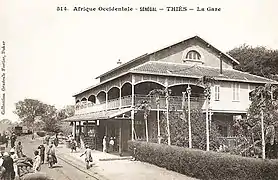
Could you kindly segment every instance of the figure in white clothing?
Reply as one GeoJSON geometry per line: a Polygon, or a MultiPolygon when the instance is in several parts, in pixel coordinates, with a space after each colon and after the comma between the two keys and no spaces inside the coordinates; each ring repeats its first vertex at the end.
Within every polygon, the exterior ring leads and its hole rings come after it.
{"type": "Polygon", "coordinates": [[[109,152],[113,152],[114,146],[114,141],[113,137],[111,137],[109,143],[109,152]]]}
{"type": "Polygon", "coordinates": [[[18,177],[18,165],[17,167],[16,163],[18,159],[18,157],[16,153],[15,154],[15,150],[13,147],[10,151],[10,156],[13,160],[14,164],[13,165],[14,167],[15,177],[18,177]]]}
{"type": "Polygon", "coordinates": [[[35,173],[40,171],[41,167],[41,158],[38,151],[36,150],[34,153],[35,157],[34,158],[33,169],[35,173]]]}
{"type": "Polygon", "coordinates": [[[103,143],[103,152],[107,152],[107,143],[106,136],[104,136],[103,141],[102,145],[103,143]]]}

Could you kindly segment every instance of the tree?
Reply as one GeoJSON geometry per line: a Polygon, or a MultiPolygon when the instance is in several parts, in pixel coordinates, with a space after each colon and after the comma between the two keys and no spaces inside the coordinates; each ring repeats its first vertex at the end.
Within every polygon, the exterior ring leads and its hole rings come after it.
{"type": "Polygon", "coordinates": [[[68,122],[64,122],[61,120],[63,120],[70,117],[74,116],[75,112],[75,106],[73,105],[69,105],[57,111],[57,118],[59,122],[60,130],[65,134],[70,134],[72,132],[72,128],[68,122]]]}
{"type": "Polygon", "coordinates": [[[34,128],[33,126],[35,122],[36,118],[38,118],[42,116],[45,112],[45,106],[41,101],[32,99],[25,99],[22,101],[20,101],[15,104],[16,108],[14,112],[15,114],[19,116],[19,117],[23,122],[25,124],[30,127],[34,128]]]}
{"type": "MultiPolygon", "coordinates": [[[[265,86],[258,86],[255,90],[251,92],[251,100],[252,102],[248,110],[247,117],[246,119],[239,119],[235,122],[234,126],[236,130],[237,135],[242,139],[240,144],[235,151],[235,153],[248,156],[252,156],[256,155],[261,156],[263,152],[264,147],[261,146],[264,145],[263,140],[264,140],[267,146],[266,151],[271,150],[273,146],[277,147],[278,137],[278,103],[277,99],[278,95],[278,87],[270,84],[266,84],[265,86]],[[263,139],[262,138],[264,133],[265,135],[263,139]]],[[[275,156],[277,157],[277,153],[275,156]]]]}
{"type": "Polygon", "coordinates": [[[264,47],[253,47],[245,44],[241,46],[233,49],[227,52],[230,55],[234,58],[239,61],[239,65],[235,66],[235,68],[241,71],[248,72],[257,75],[269,78],[276,80],[278,80],[278,50],[274,50],[268,49],[264,47]]]}
{"type": "Polygon", "coordinates": [[[20,101],[16,103],[16,109],[14,113],[18,115],[19,117],[23,122],[25,124],[29,127],[30,127],[38,129],[42,129],[46,131],[53,132],[59,132],[61,129],[62,124],[61,120],[74,115],[74,106],[67,106],[59,111],[54,106],[46,104],[37,100],[31,99],[24,99],[24,101],[20,101]]]}
{"type": "Polygon", "coordinates": [[[43,113],[40,120],[43,122],[43,130],[50,132],[56,132],[56,133],[60,131],[59,121],[57,117],[57,108],[56,110],[55,106],[44,104],[44,115],[43,113]]]}

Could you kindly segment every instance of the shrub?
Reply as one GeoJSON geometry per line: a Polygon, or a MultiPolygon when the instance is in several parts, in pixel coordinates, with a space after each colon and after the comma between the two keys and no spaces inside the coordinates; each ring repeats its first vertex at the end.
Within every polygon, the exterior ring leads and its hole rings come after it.
{"type": "Polygon", "coordinates": [[[212,152],[212,151],[207,152],[201,150],[184,148],[175,146],[171,146],[160,144],[143,142],[135,141],[129,141],[129,149],[132,153],[135,147],[136,148],[135,152],[134,157],[138,160],[150,163],[171,170],[193,177],[201,179],[217,179],[221,180],[230,179],[237,179],[252,180],[261,179],[268,180],[277,179],[278,175],[278,160],[265,160],[252,158],[248,158],[239,156],[221,153],[212,152]]]}
{"type": "Polygon", "coordinates": [[[37,134],[38,136],[43,137],[47,134],[46,133],[45,131],[38,131],[37,134]]]}

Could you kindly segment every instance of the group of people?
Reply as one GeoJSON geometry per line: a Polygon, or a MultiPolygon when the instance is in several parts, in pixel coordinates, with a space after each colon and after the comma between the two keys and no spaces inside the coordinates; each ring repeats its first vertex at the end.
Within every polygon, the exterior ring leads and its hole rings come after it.
{"type": "Polygon", "coordinates": [[[21,142],[19,141],[15,146],[15,141],[12,139],[16,139],[16,135],[12,134],[11,143],[11,148],[9,152],[0,152],[0,180],[14,180],[16,176],[19,176],[19,164],[23,165],[26,167],[30,167],[32,171],[36,173],[37,172],[41,170],[41,165],[45,163],[45,160],[48,161],[52,160],[52,164],[58,163],[57,162],[57,160],[53,143],[50,144],[47,152],[45,152],[46,150],[45,146],[42,143],[34,152],[34,157],[33,159],[26,157],[27,156],[23,154],[23,147],[21,142]],[[15,138],[13,137],[12,136],[15,136],[15,138]],[[46,157],[44,156],[47,155],[46,157]]]}
{"type": "Polygon", "coordinates": [[[103,141],[103,152],[110,152],[117,151],[117,148],[116,137],[112,137],[108,138],[109,137],[104,136],[103,141]]]}
{"type": "Polygon", "coordinates": [[[23,154],[23,148],[21,142],[19,141],[17,145],[15,146],[16,147],[12,146],[9,152],[0,152],[0,180],[13,180],[18,174],[18,169],[16,163],[18,159],[27,157],[23,154]]]}
{"type": "Polygon", "coordinates": [[[10,139],[12,149],[15,145],[16,140],[17,138],[15,134],[16,133],[12,133],[10,137],[7,132],[5,134],[4,132],[2,136],[0,132],[0,142],[2,142],[6,144],[6,148],[8,148],[9,142],[10,139]]]}

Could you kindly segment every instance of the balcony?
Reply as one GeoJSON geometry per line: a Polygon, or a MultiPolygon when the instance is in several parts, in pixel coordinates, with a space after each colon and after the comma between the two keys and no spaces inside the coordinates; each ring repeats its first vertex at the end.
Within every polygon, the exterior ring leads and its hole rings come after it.
{"type": "MultiPolygon", "coordinates": [[[[102,102],[98,104],[94,104],[90,102],[84,101],[76,105],[76,110],[75,114],[79,115],[81,114],[85,114],[89,113],[102,111],[109,110],[124,108],[133,106],[132,105],[132,96],[130,95],[119,98],[108,100],[106,104],[106,102],[102,102]]],[[[159,109],[166,109],[166,98],[164,97],[159,97],[143,95],[136,94],[135,96],[134,94],[134,104],[136,105],[141,103],[141,101],[146,100],[150,103],[151,109],[156,110],[158,107],[157,102],[159,102],[159,109]]],[[[169,109],[172,110],[182,110],[182,96],[170,96],[169,99],[169,109]]],[[[191,108],[202,108],[202,107],[204,103],[204,98],[202,97],[191,97],[191,102],[190,104],[191,108]]],[[[186,100],[185,107],[187,107],[187,102],[186,100]]]]}

